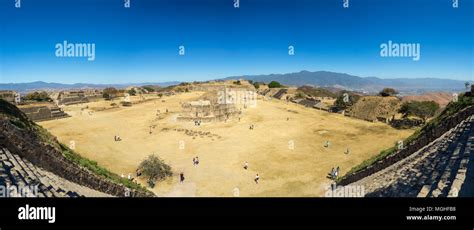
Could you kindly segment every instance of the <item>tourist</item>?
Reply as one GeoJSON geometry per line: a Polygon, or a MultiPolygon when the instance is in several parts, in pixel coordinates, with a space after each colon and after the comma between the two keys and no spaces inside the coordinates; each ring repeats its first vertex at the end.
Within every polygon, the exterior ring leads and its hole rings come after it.
{"type": "Polygon", "coordinates": [[[193,165],[196,165],[196,160],[197,159],[193,158],[193,165]]]}
{"type": "Polygon", "coordinates": [[[184,174],[182,171],[180,174],[180,183],[184,182],[185,179],[184,174]]]}
{"type": "Polygon", "coordinates": [[[246,171],[248,168],[248,163],[246,160],[243,167],[246,171]]]}
{"type": "Polygon", "coordinates": [[[257,185],[259,182],[259,178],[260,178],[258,173],[257,172],[255,179],[254,180],[257,185]]]}
{"type": "Polygon", "coordinates": [[[128,180],[132,180],[131,173],[129,173],[128,176],[128,180]]]}
{"type": "Polygon", "coordinates": [[[329,141],[325,141],[325,143],[324,147],[328,148],[330,146],[330,142],[329,141]]]}
{"type": "Polygon", "coordinates": [[[199,163],[199,158],[200,157],[196,156],[196,165],[200,164],[199,163]]]}
{"type": "Polygon", "coordinates": [[[331,170],[330,174],[330,178],[333,179],[334,179],[335,172],[335,168],[333,167],[331,170]]]}

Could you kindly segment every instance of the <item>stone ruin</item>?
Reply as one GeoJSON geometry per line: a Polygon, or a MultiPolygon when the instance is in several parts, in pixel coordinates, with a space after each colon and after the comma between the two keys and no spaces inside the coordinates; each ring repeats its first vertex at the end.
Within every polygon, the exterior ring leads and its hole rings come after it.
{"type": "Polygon", "coordinates": [[[56,106],[52,105],[30,105],[26,106],[19,106],[19,109],[24,113],[32,120],[37,122],[38,121],[44,121],[48,120],[59,119],[68,117],[70,116],[66,113],[60,108],[56,106]]]}
{"type": "Polygon", "coordinates": [[[221,87],[220,90],[207,92],[196,101],[192,101],[183,103],[182,106],[183,111],[177,118],[178,121],[201,121],[205,122],[220,121],[224,121],[232,117],[240,115],[242,110],[251,107],[255,107],[256,105],[257,96],[255,92],[244,88],[233,88],[221,87]]]}
{"type": "Polygon", "coordinates": [[[89,90],[82,90],[62,91],[58,93],[59,94],[53,96],[53,100],[59,105],[70,105],[89,102],[91,98],[92,99],[101,98],[103,93],[99,90],[95,89],[91,89],[89,90]]]}
{"type": "Polygon", "coordinates": [[[201,100],[195,101],[186,102],[182,104],[183,112],[177,117],[178,121],[200,121],[207,122],[220,121],[224,121],[240,113],[234,104],[226,104],[212,103],[208,100],[201,100]]]}

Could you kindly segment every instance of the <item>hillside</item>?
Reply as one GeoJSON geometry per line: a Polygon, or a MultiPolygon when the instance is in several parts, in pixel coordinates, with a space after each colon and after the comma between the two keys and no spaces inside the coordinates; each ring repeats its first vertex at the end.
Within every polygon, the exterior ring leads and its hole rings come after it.
{"type": "Polygon", "coordinates": [[[440,105],[442,107],[446,106],[448,103],[452,101],[453,97],[454,96],[450,93],[444,92],[434,92],[430,93],[426,93],[421,95],[409,95],[402,97],[402,103],[404,102],[417,101],[434,101],[440,105]]]}
{"type": "Polygon", "coordinates": [[[306,71],[300,71],[300,72],[281,74],[255,75],[249,75],[230,77],[224,79],[238,79],[240,78],[257,82],[264,82],[277,81],[285,85],[294,86],[298,86],[309,85],[321,87],[336,87],[334,88],[372,92],[377,92],[386,87],[395,88],[402,93],[407,92],[440,91],[458,92],[464,89],[464,81],[457,80],[430,78],[419,78],[411,79],[407,78],[385,79],[374,77],[361,77],[348,74],[325,71],[318,71],[314,72],[306,71]]]}

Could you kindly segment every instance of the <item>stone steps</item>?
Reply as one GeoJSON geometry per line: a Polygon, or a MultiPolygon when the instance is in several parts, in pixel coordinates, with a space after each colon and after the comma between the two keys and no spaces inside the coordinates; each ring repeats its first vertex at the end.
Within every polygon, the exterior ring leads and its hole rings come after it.
{"type": "Polygon", "coordinates": [[[450,197],[457,197],[460,190],[466,178],[466,174],[468,169],[469,162],[474,152],[474,128],[471,127],[471,131],[467,139],[466,147],[465,147],[463,156],[461,160],[460,159],[459,167],[455,175],[450,188],[447,196],[450,197]]]}
{"type": "MultiPolygon", "coordinates": [[[[468,141],[473,135],[474,130],[471,121],[472,123],[473,118],[469,119],[470,122],[463,121],[460,125],[460,127],[456,133],[456,135],[459,139],[457,143],[454,143],[455,145],[452,155],[448,163],[446,168],[441,176],[437,185],[431,193],[430,196],[433,197],[448,197],[451,191],[451,196],[452,195],[456,195],[455,190],[452,191],[452,186],[458,174],[462,173],[461,168],[464,167],[464,173],[467,169],[467,165],[469,157],[470,148],[468,148],[468,141]],[[465,165],[463,166],[462,163],[464,161],[465,165]]],[[[458,176],[461,177],[461,175],[458,176]]]]}
{"type": "MultiPolygon", "coordinates": [[[[18,186],[18,188],[23,188],[26,186],[37,186],[38,190],[37,197],[80,197],[85,195],[90,196],[110,196],[108,195],[68,181],[52,173],[37,167],[33,164],[17,155],[10,152],[6,149],[0,147],[0,185],[13,186],[18,186]]],[[[34,195],[32,194],[22,194],[26,196],[34,195]]]]}
{"type": "Polygon", "coordinates": [[[466,176],[467,167],[471,153],[474,148],[474,116],[472,116],[444,134],[439,138],[406,158],[382,170],[363,179],[353,183],[353,185],[363,185],[366,192],[366,196],[384,197],[388,196],[403,197],[443,197],[456,195],[466,176]]]}

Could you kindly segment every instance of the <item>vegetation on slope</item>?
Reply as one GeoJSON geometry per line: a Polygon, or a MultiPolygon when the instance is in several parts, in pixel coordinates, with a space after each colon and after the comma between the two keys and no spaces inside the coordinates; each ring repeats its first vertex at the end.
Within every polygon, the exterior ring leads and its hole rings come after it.
{"type": "Polygon", "coordinates": [[[35,134],[42,142],[47,143],[53,146],[62,153],[65,158],[75,163],[79,166],[83,167],[95,174],[106,178],[116,183],[121,184],[129,188],[144,191],[148,191],[144,187],[138,184],[109,171],[101,166],[96,162],[83,157],[70,149],[65,145],[56,140],[56,138],[45,129],[28,119],[25,114],[20,111],[17,107],[1,99],[0,100],[0,118],[6,118],[14,125],[19,128],[35,134]]]}
{"type": "Polygon", "coordinates": [[[439,104],[433,101],[414,101],[410,102],[404,102],[399,110],[399,112],[403,114],[405,118],[406,117],[411,116],[415,116],[420,118],[426,121],[427,118],[434,116],[437,111],[438,111],[440,107],[439,104]]]}

